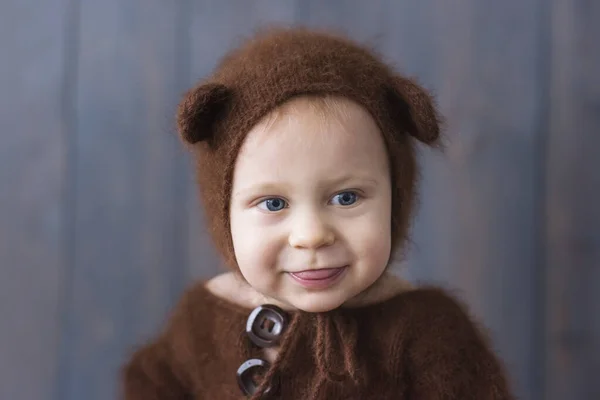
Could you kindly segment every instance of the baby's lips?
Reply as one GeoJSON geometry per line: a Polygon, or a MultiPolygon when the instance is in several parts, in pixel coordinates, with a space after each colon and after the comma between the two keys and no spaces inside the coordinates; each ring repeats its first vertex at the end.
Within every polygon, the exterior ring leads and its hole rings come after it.
{"type": "Polygon", "coordinates": [[[298,278],[306,280],[318,280],[327,279],[335,275],[340,272],[343,267],[341,268],[329,268],[313,270],[308,270],[299,272],[291,273],[298,278]]]}

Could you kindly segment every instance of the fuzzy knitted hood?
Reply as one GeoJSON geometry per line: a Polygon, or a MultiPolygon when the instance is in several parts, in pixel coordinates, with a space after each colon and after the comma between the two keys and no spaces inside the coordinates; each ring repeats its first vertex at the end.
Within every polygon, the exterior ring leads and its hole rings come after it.
{"type": "Polygon", "coordinates": [[[380,129],[388,151],[392,181],[392,245],[394,250],[406,237],[414,202],[417,171],[414,150],[414,139],[429,145],[437,145],[440,135],[439,118],[430,95],[414,81],[393,71],[371,50],[339,35],[300,28],[271,28],[257,34],[226,55],[211,75],[186,93],[179,106],[177,118],[178,130],[183,140],[190,145],[195,156],[197,176],[210,234],[230,267],[237,269],[230,231],[229,206],[235,160],[246,135],[264,116],[293,97],[304,95],[331,95],[349,98],[365,108],[372,116],[380,129]]]}

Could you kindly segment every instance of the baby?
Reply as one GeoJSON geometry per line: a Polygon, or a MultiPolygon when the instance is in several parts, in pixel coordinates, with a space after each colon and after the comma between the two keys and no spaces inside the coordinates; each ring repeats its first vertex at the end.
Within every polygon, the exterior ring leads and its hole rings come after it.
{"type": "Polygon", "coordinates": [[[194,285],[184,295],[162,332],[134,353],[122,371],[125,400],[276,398],[287,399],[512,399],[503,367],[465,307],[442,288],[412,286],[388,272],[392,258],[405,244],[413,211],[418,172],[414,147],[417,142],[436,146],[440,140],[439,118],[429,94],[413,81],[392,71],[370,50],[340,36],[298,28],[273,29],[260,33],[226,56],[211,76],[187,93],[179,108],[178,129],[196,157],[198,179],[210,234],[231,271],[194,285]]]}

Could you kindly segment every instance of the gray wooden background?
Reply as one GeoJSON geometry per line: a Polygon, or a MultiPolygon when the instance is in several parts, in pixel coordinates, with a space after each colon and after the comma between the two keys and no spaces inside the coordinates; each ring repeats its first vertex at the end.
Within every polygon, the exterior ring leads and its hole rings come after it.
{"type": "Polygon", "coordinates": [[[600,146],[600,2],[587,0],[391,0],[367,1],[267,0],[255,1],[195,0],[9,0],[0,2],[0,400],[100,400],[116,398],[116,370],[130,347],[152,334],[189,281],[214,275],[220,267],[204,231],[187,156],[173,134],[173,110],[183,90],[208,73],[228,47],[263,23],[276,22],[338,28],[358,39],[375,45],[404,72],[419,76],[422,83],[435,91],[447,119],[451,143],[445,155],[424,151],[422,202],[404,275],[413,280],[443,283],[461,289],[475,312],[491,329],[499,355],[505,360],[521,399],[577,400],[600,399],[600,161],[594,155],[600,146]]]}

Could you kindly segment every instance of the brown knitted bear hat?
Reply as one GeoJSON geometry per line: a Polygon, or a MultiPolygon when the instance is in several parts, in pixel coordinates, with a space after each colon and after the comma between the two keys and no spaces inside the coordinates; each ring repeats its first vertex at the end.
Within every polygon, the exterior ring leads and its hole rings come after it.
{"type": "Polygon", "coordinates": [[[229,209],[233,172],[237,154],[247,134],[255,124],[275,108],[295,96],[304,95],[331,95],[349,98],[369,111],[380,129],[387,147],[392,183],[392,249],[396,249],[407,236],[415,195],[417,171],[413,138],[430,145],[438,144],[440,133],[438,115],[431,98],[424,89],[410,79],[396,74],[371,51],[341,36],[302,28],[272,28],[258,34],[225,56],[212,75],[187,92],[179,106],[177,118],[178,130],[182,138],[191,145],[196,159],[197,176],[210,234],[228,265],[237,270],[229,222],[229,209]]]}

